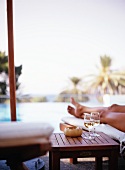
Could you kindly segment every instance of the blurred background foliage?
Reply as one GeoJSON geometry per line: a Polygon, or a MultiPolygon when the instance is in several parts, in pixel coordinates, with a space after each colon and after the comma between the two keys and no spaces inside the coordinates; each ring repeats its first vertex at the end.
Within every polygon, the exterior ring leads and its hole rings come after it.
{"type": "MultiPolygon", "coordinates": [[[[87,102],[89,99],[89,95],[95,95],[97,98],[99,102],[103,102],[103,95],[106,94],[112,95],[121,94],[125,94],[125,70],[113,70],[111,69],[112,63],[112,59],[111,57],[107,55],[102,55],[104,56],[100,56],[100,63],[98,67],[97,65],[97,71],[96,73],[92,73],[85,75],[83,73],[83,77],[77,77],[73,76],[68,78],[69,83],[68,87],[59,93],[53,100],[55,102],[70,102],[70,100],[71,96],[75,98],[78,102],[87,102]]],[[[5,53],[0,51],[0,94],[1,98],[0,102],[4,102],[9,99],[9,72],[8,61],[8,57],[5,53]]],[[[21,83],[19,82],[19,78],[22,73],[22,65],[18,66],[15,66],[15,79],[16,87],[17,101],[20,102],[48,102],[48,100],[46,96],[36,96],[26,95],[22,94],[20,86],[21,86],[21,83]]]]}

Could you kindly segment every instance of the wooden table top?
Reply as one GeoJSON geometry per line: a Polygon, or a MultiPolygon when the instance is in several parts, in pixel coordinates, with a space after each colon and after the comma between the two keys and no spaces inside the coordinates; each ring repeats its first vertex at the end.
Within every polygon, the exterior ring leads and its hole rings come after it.
{"type": "Polygon", "coordinates": [[[53,133],[50,138],[52,145],[52,150],[56,149],[57,150],[62,150],[64,151],[68,149],[69,150],[75,151],[76,150],[98,150],[103,149],[101,150],[110,149],[119,149],[119,143],[118,143],[112,139],[107,135],[101,132],[99,132],[100,136],[99,137],[95,137],[95,139],[91,140],[83,139],[85,138],[83,137],[88,135],[88,132],[83,132],[83,134],[79,137],[74,138],[70,137],[67,137],[63,134],[65,133],[53,133]]]}

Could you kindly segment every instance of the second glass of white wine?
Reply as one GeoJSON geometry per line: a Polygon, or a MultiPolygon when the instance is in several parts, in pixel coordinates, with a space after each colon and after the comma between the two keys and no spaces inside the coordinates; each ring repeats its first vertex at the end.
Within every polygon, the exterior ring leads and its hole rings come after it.
{"type": "Polygon", "coordinates": [[[99,134],[95,132],[95,127],[99,125],[100,123],[100,116],[99,112],[91,112],[91,119],[94,123],[94,127],[93,125],[94,129],[94,132],[90,135],[93,136],[97,137],[100,136],[99,134]]]}

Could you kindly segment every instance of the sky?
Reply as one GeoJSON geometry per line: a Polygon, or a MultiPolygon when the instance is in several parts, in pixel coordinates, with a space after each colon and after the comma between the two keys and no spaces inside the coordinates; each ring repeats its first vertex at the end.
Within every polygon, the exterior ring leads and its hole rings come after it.
{"type": "MultiPolygon", "coordinates": [[[[69,88],[69,78],[76,76],[80,78],[87,73],[96,71],[96,65],[99,65],[100,58],[98,57],[105,55],[109,55],[112,59],[112,69],[120,69],[125,67],[124,59],[125,55],[125,0],[13,0],[14,26],[14,46],[15,66],[22,64],[23,66],[22,74],[19,80],[21,83],[22,89],[22,93],[27,94],[58,94],[66,88],[69,88]]],[[[0,51],[5,51],[8,55],[7,38],[6,4],[6,0],[0,0],[0,51]]]]}

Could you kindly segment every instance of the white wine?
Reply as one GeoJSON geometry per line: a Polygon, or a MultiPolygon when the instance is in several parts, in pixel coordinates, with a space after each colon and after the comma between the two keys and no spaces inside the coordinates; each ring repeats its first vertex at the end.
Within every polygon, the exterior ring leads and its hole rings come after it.
{"type": "Polygon", "coordinates": [[[94,126],[94,122],[95,121],[91,120],[91,114],[85,113],[84,114],[84,126],[88,129],[89,133],[88,136],[84,136],[84,138],[90,140],[94,139],[95,138],[90,135],[90,129],[94,126]]]}
{"type": "Polygon", "coordinates": [[[86,128],[90,128],[94,126],[94,122],[88,121],[89,122],[84,122],[84,124],[86,128]]]}
{"type": "Polygon", "coordinates": [[[98,126],[100,124],[100,120],[94,120],[94,126],[98,126]]]}

